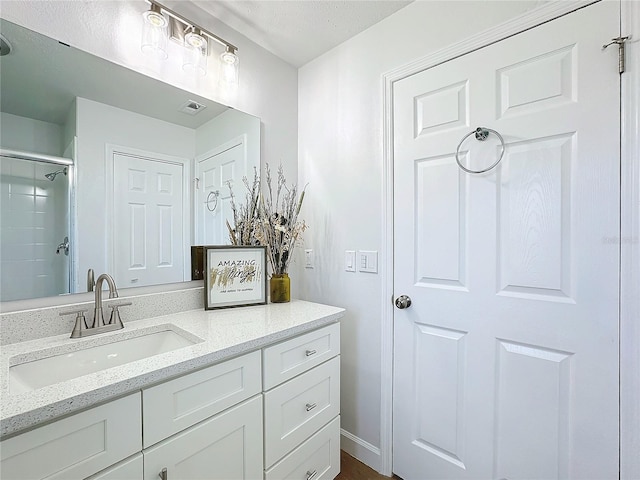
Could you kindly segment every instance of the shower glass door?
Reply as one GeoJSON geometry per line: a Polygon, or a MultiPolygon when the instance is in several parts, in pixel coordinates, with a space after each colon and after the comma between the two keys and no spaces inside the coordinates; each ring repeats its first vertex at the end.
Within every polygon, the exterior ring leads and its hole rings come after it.
{"type": "Polygon", "coordinates": [[[71,253],[70,204],[73,167],[29,160],[1,157],[0,158],[0,302],[53,296],[70,292],[70,258],[71,253]]]}

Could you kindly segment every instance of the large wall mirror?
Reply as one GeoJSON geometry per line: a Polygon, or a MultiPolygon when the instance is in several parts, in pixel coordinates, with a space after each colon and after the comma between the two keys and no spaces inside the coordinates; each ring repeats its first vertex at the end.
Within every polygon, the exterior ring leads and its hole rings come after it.
{"type": "Polygon", "coordinates": [[[243,176],[253,177],[260,167],[260,119],[101,59],[0,18],[0,32],[10,47],[10,52],[0,57],[1,116],[0,120],[1,212],[0,290],[2,302],[88,291],[87,270],[112,273],[119,288],[189,281],[191,277],[190,245],[228,243],[226,221],[230,216],[230,186],[240,194],[243,176]],[[69,159],[71,164],[56,163],[57,158],[69,159]]]}

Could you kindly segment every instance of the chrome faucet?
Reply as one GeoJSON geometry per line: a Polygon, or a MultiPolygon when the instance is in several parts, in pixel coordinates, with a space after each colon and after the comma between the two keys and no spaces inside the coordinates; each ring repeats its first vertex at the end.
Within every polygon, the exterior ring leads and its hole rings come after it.
{"type": "Polygon", "coordinates": [[[119,307],[131,305],[131,302],[110,303],[108,306],[111,310],[109,321],[105,323],[103,312],[102,285],[105,280],[109,288],[109,299],[118,298],[118,292],[115,282],[111,276],[105,273],[100,275],[95,282],[95,294],[94,315],[93,324],[89,327],[86,321],[85,315],[86,309],[61,312],[61,316],[72,314],[76,314],[76,320],[75,325],[71,334],[71,338],[77,338],[115,330],[124,328],[119,312],[119,307]]]}
{"type": "Polygon", "coordinates": [[[103,273],[97,279],[95,285],[95,294],[94,317],[93,329],[105,326],[103,314],[102,301],[102,286],[103,280],[107,282],[109,289],[109,298],[117,298],[118,296],[117,288],[113,279],[109,274],[103,273]]]}

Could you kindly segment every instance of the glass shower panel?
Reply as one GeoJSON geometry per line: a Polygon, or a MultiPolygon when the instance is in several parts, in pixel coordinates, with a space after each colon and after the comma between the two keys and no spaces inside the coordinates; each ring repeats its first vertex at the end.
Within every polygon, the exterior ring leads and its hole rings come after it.
{"type": "Polygon", "coordinates": [[[60,246],[66,237],[71,238],[69,228],[69,167],[12,158],[0,157],[0,302],[58,295],[69,292],[69,249],[60,246]]]}

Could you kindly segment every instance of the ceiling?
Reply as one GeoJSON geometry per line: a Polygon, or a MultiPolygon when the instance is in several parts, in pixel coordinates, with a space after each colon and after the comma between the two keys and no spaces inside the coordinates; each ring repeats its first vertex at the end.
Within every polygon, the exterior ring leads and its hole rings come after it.
{"type": "Polygon", "coordinates": [[[413,0],[218,0],[191,0],[194,4],[245,36],[295,67],[300,67],[411,3],[413,0]]]}

